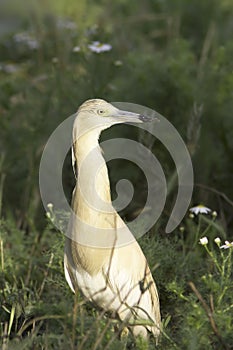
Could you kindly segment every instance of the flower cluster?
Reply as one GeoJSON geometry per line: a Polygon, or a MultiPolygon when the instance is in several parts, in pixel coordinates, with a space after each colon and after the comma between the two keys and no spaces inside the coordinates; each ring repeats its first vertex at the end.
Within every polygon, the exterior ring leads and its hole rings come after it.
{"type": "Polygon", "coordinates": [[[53,204],[52,203],[48,203],[47,205],[48,211],[46,213],[47,218],[51,220],[53,223],[54,219],[53,206],[53,204]]]}
{"type": "MultiPolygon", "coordinates": [[[[226,241],[225,240],[225,244],[220,246],[221,242],[221,239],[218,237],[217,236],[214,240],[214,241],[220,248],[221,249],[228,249],[233,247],[233,240],[232,242],[226,241]]],[[[203,246],[208,244],[208,239],[205,235],[205,237],[200,238],[199,243],[203,246]]]]}

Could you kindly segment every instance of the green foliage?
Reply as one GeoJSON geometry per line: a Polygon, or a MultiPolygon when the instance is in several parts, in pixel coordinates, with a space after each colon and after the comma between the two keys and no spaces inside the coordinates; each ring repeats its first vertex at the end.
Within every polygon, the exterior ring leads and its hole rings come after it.
{"type": "MultiPolygon", "coordinates": [[[[154,349],[153,339],[147,342],[138,340],[136,344],[131,335],[127,338],[120,338],[114,329],[121,326],[117,322],[107,318],[101,311],[97,311],[90,305],[85,303],[80,295],[73,296],[64,278],[63,269],[63,248],[64,242],[63,235],[55,231],[52,225],[48,223],[42,235],[35,234],[26,234],[22,230],[18,230],[11,221],[1,221],[1,256],[1,295],[1,339],[3,349],[48,349],[68,347],[72,349],[116,349],[124,343],[125,349],[154,349]]],[[[163,323],[163,330],[158,349],[204,349],[229,349],[232,342],[232,317],[233,297],[231,292],[232,288],[232,248],[220,250],[221,241],[213,242],[219,232],[215,219],[210,217],[206,222],[204,214],[200,214],[195,218],[186,218],[181,229],[166,237],[156,235],[153,230],[145,237],[141,239],[140,243],[147,257],[159,289],[163,323]],[[208,244],[198,244],[203,235],[207,236],[209,240],[208,244]]]]}
{"type": "MultiPolygon", "coordinates": [[[[156,141],[150,146],[160,161],[168,179],[169,194],[163,216],[149,234],[140,241],[154,274],[159,291],[164,329],[158,349],[230,349],[232,342],[232,248],[223,250],[213,241],[218,235],[223,243],[226,239],[231,240],[232,225],[233,121],[232,117],[233,65],[232,25],[233,11],[232,1],[187,1],[149,0],[141,2],[121,0],[113,1],[74,1],[18,2],[12,0],[1,4],[0,15],[3,20],[0,35],[0,211],[0,288],[0,339],[2,349],[120,349],[155,349],[153,341],[135,343],[132,336],[120,340],[114,330],[116,324],[90,305],[86,305],[81,296],[74,297],[64,279],[63,266],[63,236],[47,223],[40,200],[38,185],[38,168],[43,148],[51,132],[85,100],[94,97],[99,97],[112,101],[134,102],[155,109],[171,121],[183,137],[192,157],[195,175],[193,202],[203,202],[218,212],[218,218],[202,215],[192,218],[186,217],[178,230],[167,236],[163,231],[176,195],[173,164],[165,148],[156,141]],[[99,53],[91,51],[87,46],[96,40],[113,45],[111,50],[99,53]],[[199,245],[199,239],[208,236],[208,245],[199,245]]],[[[130,178],[138,191],[128,212],[122,214],[131,219],[142,206],[146,197],[141,173],[125,164],[109,164],[113,190],[118,178],[130,178]]],[[[104,138],[125,134],[130,138],[138,138],[137,132],[124,126],[106,131],[104,138]]],[[[72,190],[73,181],[69,158],[64,167],[64,186],[68,197],[72,190]]],[[[145,144],[150,142],[145,136],[139,135],[145,144]]]]}

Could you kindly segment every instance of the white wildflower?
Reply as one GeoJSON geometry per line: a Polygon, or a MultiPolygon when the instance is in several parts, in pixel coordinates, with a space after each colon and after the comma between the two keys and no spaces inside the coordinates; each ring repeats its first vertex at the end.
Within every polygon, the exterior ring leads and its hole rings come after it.
{"type": "Polygon", "coordinates": [[[48,203],[47,206],[48,209],[51,210],[53,209],[53,204],[52,203],[48,203]]]}
{"type": "Polygon", "coordinates": [[[46,217],[51,220],[51,213],[50,212],[46,212],[46,217]]]}
{"type": "Polygon", "coordinates": [[[208,238],[207,237],[203,237],[202,239],[201,237],[199,243],[202,245],[207,245],[208,243],[208,238]]]}
{"type": "Polygon", "coordinates": [[[233,242],[225,241],[225,244],[221,246],[220,245],[220,249],[228,249],[232,247],[233,247],[233,242]]]}
{"type": "Polygon", "coordinates": [[[123,65],[123,62],[120,60],[116,60],[115,62],[114,60],[114,65],[118,67],[123,65]]]}
{"type": "Polygon", "coordinates": [[[222,240],[218,237],[217,236],[214,240],[214,242],[218,245],[220,245],[221,241],[222,240]]]}
{"type": "Polygon", "coordinates": [[[80,50],[81,50],[79,46],[75,46],[72,51],[75,52],[80,52],[80,50]]]}
{"type": "Polygon", "coordinates": [[[201,205],[198,205],[189,209],[191,213],[194,213],[195,215],[202,214],[207,214],[211,212],[211,209],[200,204],[201,205]]]}
{"type": "Polygon", "coordinates": [[[88,48],[93,52],[98,53],[110,51],[112,48],[113,47],[109,44],[103,43],[98,42],[100,41],[96,41],[92,42],[92,43],[88,45],[88,48]]]}
{"type": "Polygon", "coordinates": [[[46,215],[48,219],[52,222],[54,222],[55,218],[55,216],[53,212],[53,205],[52,203],[48,203],[47,205],[48,211],[46,211],[46,215]]]}

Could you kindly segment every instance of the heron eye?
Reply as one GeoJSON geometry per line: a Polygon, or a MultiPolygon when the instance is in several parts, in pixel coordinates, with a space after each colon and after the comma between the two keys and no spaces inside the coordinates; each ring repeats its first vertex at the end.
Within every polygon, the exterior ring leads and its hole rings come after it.
{"type": "Polygon", "coordinates": [[[98,110],[98,114],[101,115],[103,115],[105,111],[103,110],[98,110]]]}

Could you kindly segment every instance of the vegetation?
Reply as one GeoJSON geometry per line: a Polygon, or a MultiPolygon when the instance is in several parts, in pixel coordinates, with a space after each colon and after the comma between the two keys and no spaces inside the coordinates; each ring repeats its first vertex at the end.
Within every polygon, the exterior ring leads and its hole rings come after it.
{"type": "MultiPolygon", "coordinates": [[[[44,146],[51,132],[87,98],[100,97],[110,101],[126,101],[144,105],[156,110],[172,122],[185,141],[192,157],[195,179],[192,206],[202,203],[213,210],[208,214],[187,214],[178,228],[170,234],[165,233],[165,226],[176,196],[176,182],[172,180],[175,168],[165,147],[156,140],[150,145],[161,164],[166,176],[169,190],[165,210],[153,229],[139,241],[151,266],[160,294],[163,330],[158,349],[232,349],[233,339],[232,309],[233,305],[232,265],[233,193],[232,181],[233,165],[233,62],[232,24],[233,5],[231,0],[184,1],[150,0],[139,2],[119,0],[114,2],[85,0],[67,2],[64,0],[41,2],[35,0],[28,4],[11,1],[1,4],[0,59],[0,258],[0,343],[2,349],[111,349],[155,349],[153,340],[135,342],[131,335],[126,339],[120,339],[114,331],[115,323],[83,300],[81,295],[73,296],[65,280],[63,270],[63,255],[64,237],[49,220],[52,208],[46,216],[40,200],[38,177],[39,165],[44,146]],[[90,46],[95,40],[108,46],[95,44],[97,49],[90,46]]],[[[135,201],[121,215],[130,220],[144,203],[144,187],[141,173],[128,165],[111,162],[109,166],[113,193],[116,181],[128,174],[136,188],[135,201]]],[[[143,138],[146,145],[151,141],[124,125],[104,132],[103,138],[125,135],[130,138],[143,138]]],[[[74,183],[69,154],[64,167],[64,187],[69,199],[74,183]]]]}

